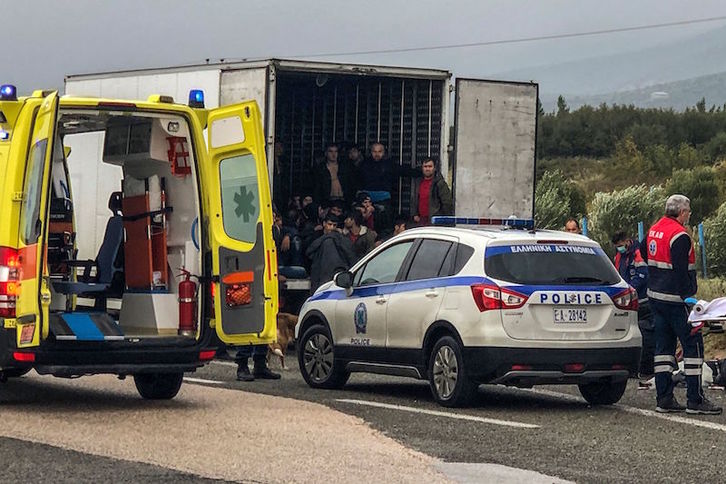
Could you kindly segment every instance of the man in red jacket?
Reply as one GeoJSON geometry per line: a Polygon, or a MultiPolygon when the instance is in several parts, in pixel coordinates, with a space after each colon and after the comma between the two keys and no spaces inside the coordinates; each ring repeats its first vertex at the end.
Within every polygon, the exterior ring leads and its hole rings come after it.
{"type": "Polygon", "coordinates": [[[421,167],[423,178],[418,178],[414,180],[412,190],[413,194],[411,211],[413,215],[414,222],[424,225],[429,224],[431,217],[443,215],[453,215],[453,205],[451,192],[445,180],[436,170],[435,162],[433,158],[427,158],[423,160],[421,167]]]}

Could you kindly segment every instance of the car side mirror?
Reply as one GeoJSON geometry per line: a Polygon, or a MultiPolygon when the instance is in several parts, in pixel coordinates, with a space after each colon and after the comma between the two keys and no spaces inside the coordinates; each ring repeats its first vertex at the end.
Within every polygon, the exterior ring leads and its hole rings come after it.
{"type": "Polygon", "coordinates": [[[336,274],[334,278],[335,284],[342,288],[346,289],[346,291],[349,295],[352,291],[353,281],[353,274],[349,271],[343,271],[336,274]]]}

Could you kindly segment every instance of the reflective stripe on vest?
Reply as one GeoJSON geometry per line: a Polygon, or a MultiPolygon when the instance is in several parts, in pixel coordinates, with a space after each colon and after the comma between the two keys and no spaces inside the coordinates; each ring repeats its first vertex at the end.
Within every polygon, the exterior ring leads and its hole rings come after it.
{"type": "Polygon", "coordinates": [[[684,302],[681,296],[659,292],[648,289],[647,292],[648,297],[653,299],[680,303],[684,302]]]}

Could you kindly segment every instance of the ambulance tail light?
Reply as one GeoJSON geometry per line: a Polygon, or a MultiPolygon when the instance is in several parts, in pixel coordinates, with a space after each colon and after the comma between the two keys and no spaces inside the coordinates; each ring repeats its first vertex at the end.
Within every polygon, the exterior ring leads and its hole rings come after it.
{"type": "Polygon", "coordinates": [[[213,359],[216,355],[216,350],[201,350],[199,354],[199,360],[202,361],[209,361],[213,359]]]}
{"type": "Polygon", "coordinates": [[[638,311],[638,299],[637,292],[631,286],[629,288],[615,295],[612,299],[614,304],[618,309],[634,311],[638,311]]]}
{"type": "Polygon", "coordinates": [[[16,313],[16,300],[18,285],[19,253],[16,249],[4,247],[0,247],[0,317],[10,318],[14,318],[16,313]]]}
{"type": "Polygon", "coordinates": [[[14,361],[25,362],[35,362],[35,354],[33,353],[16,351],[12,353],[14,361]]]}
{"type": "Polygon", "coordinates": [[[526,302],[528,297],[524,295],[508,289],[504,289],[492,284],[473,284],[471,288],[474,301],[481,312],[498,309],[514,309],[521,308],[526,302]]]}

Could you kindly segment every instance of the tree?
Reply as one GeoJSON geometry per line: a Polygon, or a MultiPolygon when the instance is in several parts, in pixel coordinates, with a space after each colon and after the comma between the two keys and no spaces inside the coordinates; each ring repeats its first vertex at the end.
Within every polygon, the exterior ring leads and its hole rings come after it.
{"type": "Polygon", "coordinates": [[[546,171],[537,183],[535,193],[535,223],[538,228],[561,229],[568,218],[573,217],[579,218],[585,214],[585,199],[584,194],[572,181],[568,180],[560,170],[546,171]]]}
{"type": "Polygon", "coordinates": [[[667,183],[665,189],[667,196],[678,193],[687,196],[691,201],[691,224],[696,225],[712,214],[718,208],[719,200],[719,190],[714,171],[711,167],[702,166],[690,170],[682,169],[674,171],[672,176],[667,183]]]}
{"type": "Polygon", "coordinates": [[[560,117],[561,116],[566,114],[569,113],[569,108],[564,97],[561,95],[559,95],[557,101],[557,111],[556,116],[560,117]]]}

